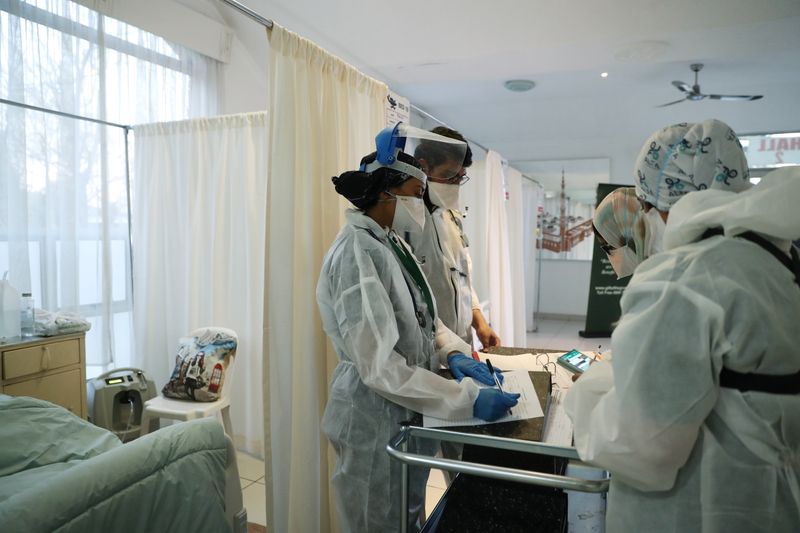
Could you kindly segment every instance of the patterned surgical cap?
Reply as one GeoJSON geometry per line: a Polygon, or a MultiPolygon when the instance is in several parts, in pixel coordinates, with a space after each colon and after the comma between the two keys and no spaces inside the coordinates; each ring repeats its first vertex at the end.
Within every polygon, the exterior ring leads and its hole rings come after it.
{"type": "Polygon", "coordinates": [[[662,211],[666,211],[684,195],[694,191],[709,189],[719,189],[739,192],[750,187],[748,164],[739,140],[731,128],[721,121],[711,119],[700,123],[692,124],[683,123],[663,128],[652,135],[644,144],[636,162],[634,179],[637,196],[662,211]]]}

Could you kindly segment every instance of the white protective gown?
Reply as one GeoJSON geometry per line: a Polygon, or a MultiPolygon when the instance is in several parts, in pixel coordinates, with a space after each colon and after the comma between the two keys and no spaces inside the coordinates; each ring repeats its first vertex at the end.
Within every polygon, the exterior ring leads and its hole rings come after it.
{"type": "Polygon", "coordinates": [[[800,396],[741,391],[718,386],[722,366],[737,372],[782,375],[800,372],[800,290],[790,270],[758,245],[732,235],[754,230],[786,252],[800,232],[800,170],[782,169],[764,177],[759,185],[740,194],[712,190],[689,193],[671,208],[665,235],[665,251],[640,264],[622,298],[622,317],[612,336],[613,361],[595,364],[576,383],[566,397],[566,409],[574,423],[575,444],[582,459],[611,471],[612,479],[608,497],[606,532],[800,532],[800,396]],[[709,227],[722,227],[726,234],[696,241],[709,227]]]}
{"type": "MultiPolygon", "coordinates": [[[[390,458],[385,448],[391,437],[398,433],[402,421],[410,420],[415,412],[439,416],[470,416],[480,388],[469,378],[460,383],[442,378],[428,369],[436,369],[451,351],[469,352],[469,346],[437,320],[432,324],[423,296],[406,270],[400,265],[387,240],[394,237],[399,245],[408,246],[392,231],[387,231],[361,212],[348,209],[346,223],[325,257],[317,289],[317,296],[324,328],[334,345],[340,361],[333,374],[328,401],[321,426],[336,452],[337,461],[332,480],[341,524],[345,532],[387,532],[399,530],[400,521],[400,464],[390,458]],[[416,317],[417,309],[426,317],[423,327],[416,317]]],[[[428,469],[410,468],[410,525],[423,507],[428,469]]],[[[413,439],[409,446],[411,452],[434,454],[436,442],[413,439]]]]}
{"type": "Polygon", "coordinates": [[[431,213],[426,210],[426,222],[422,234],[405,236],[419,260],[435,296],[438,312],[443,323],[467,343],[472,343],[472,310],[481,306],[472,285],[472,265],[468,247],[468,241],[464,233],[461,219],[462,215],[458,211],[437,207],[431,213]]]}

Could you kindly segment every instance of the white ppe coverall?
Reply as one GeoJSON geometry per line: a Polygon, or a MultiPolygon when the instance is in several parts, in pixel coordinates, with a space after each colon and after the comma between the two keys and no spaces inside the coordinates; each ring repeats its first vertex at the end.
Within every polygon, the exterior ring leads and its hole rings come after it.
{"type": "Polygon", "coordinates": [[[468,249],[468,241],[464,233],[460,213],[456,211],[437,206],[432,213],[426,210],[426,222],[422,234],[411,234],[406,237],[414,252],[422,263],[422,268],[434,293],[440,318],[444,324],[466,342],[472,344],[472,313],[480,304],[472,285],[472,264],[468,249]]]}
{"type": "MultiPolygon", "coordinates": [[[[338,456],[332,481],[341,525],[346,532],[386,532],[400,530],[400,463],[391,459],[386,450],[387,442],[400,430],[400,422],[410,420],[415,412],[442,417],[471,415],[480,388],[470,378],[459,382],[445,379],[431,372],[452,351],[469,352],[469,346],[437,320],[433,323],[423,295],[407,270],[401,265],[390,246],[389,239],[396,239],[395,244],[407,246],[393,231],[389,232],[363,213],[352,209],[347,212],[347,221],[325,257],[317,289],[317,298],[325,331],[333,342],[339,361],[332,378],[329,397],[321,426],[338,456]]],[[[428,469],[410,468],[409,490],[410,524],[414,525],[423,505],[428,469]]],[[[435,442],[412,438],[408,451],[433,455],[437,447],[435,442]]]]}
{"type": "Polygon", "coordinates": [[[575,444],[582,459],[611,471],[606,532],[800,532],[800,395],[747,391],[719,386],[721,369],[747,374],[792,375],[800,370],[800,291],[791,270],[760,246],[735,235],[752,231],[772,242],[789,258],[790,240],[800,235],[800,170],[782,169],[765,176],[759,184],[744,193],[710,190],[688,193],[671,207],[664,239],[665,251],[649,258],[638,267],[621,300],[622,317],[612,336],[613,361],[594,364],[567,393],[566,408],[574,423],[575,444]],[[707,228],[722,228],[725,234],[701,239],[707,228]]]}

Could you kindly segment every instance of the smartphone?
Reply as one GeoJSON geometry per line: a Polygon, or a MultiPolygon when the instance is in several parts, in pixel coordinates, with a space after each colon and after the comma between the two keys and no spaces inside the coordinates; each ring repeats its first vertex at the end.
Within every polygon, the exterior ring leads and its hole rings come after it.
{"type": "Polygon", "coordinates": [[[560,356],[557,360],[558,363],[573,373],[582,373],[589,368],[589,366],[594,358],[574,349],[560,356]]]}

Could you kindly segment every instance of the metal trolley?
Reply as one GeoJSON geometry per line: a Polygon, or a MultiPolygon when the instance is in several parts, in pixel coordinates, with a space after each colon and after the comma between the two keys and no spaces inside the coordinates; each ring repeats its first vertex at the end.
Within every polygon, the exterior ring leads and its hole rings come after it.
{"type": "Polygon", "coordinates": [[[393,437],[387,445],[387,451],[391,457],[401,462],[401,533],[408,533],[408,465],[432,468],[514,482],[573,491],[591,493],[606,493],[609,485],[609,478],[594,480],[504,467],[421,455],[407,452],[408,442],[412,437],[468,444],[489,448],[539,454],[576,461],[581,461],[575,448],[557,446],[544,443],[482,435],[469,434],[437,429],[403,425],[398,434],[393,437]]]}

